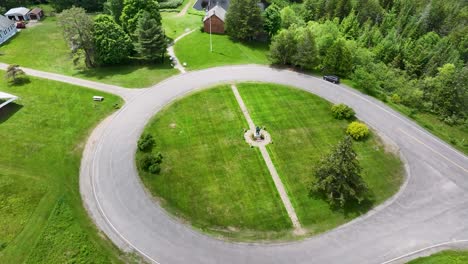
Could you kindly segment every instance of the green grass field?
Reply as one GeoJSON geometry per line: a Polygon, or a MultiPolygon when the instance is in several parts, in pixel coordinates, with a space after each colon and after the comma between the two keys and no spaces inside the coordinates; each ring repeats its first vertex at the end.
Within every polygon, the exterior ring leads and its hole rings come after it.
{"type": "Polygon", "coordinates": [[[31,82],[20,86],[7,86],[2,77],[0,83],[1,90],[21,97],[16,104],[10,104],[0,110],[0,190],[0,263],[119,263],[119,251],[109,242],[102,239],[83,208],[78,188],[80,160],[87,135],[100,120],[114,111],[113,105],[122,102],[118,97],[66,84],[41,79],[31,78],[31,82]],[[101,94],[107,98],[101,103],[92,102],[92,95],[101,94]]]}
{"type": "Polygon", "coordinates": [[[132,62],[128,65],[105,67],[83,70],[74,66],[70,56],[70,50],[64,39],[60,28],[55,17],[47,17],[40,25],[23,30],[7,42],[0,46],[0,62],[12,64],[18,64],[25,67],[77,77],[130,88],[140,88],[150,86],[179,72],[171,67],[168,61],[164,64],[160,65],[147,65],[136,62],[132,62]]]}
{"type": "Polygon", "coordinates": [[[181,35],[187,31],[194,29],[199,29],[202,23],[203,16],[195,15],[191,14],[187,14],[181,17],[177,16],[178,13],[171,12],[169,13],[161,13],[163,26],[166,34],[169,38],[174,39],[181,35]]]}
{"type": "MultiPolygon", "coordinates": [[[[155,196],[160,197],[163,205],[170,211],[206,231],[227,237],[242,240],[267,239],[291,239],[291,224],[258,149],[249,147],[243,138],[243,130],[247,125],[233,94],[227,85],[194,94],[176,102],[157,114],[144,131],[153,135],[157,143],[154,152],[162,152],[164,159],[161,175],[153,175],[140,171],[143,181],[155,196]]],[[[314,163],[343,137],[347,122],[334,120],[331,116],[329,103],[311,94],[298,90],[270,84],[240,84],[239,90],[255,122],[266,126],[274,141],[268,148],[302,222],[312,234],[331,229],[352,219],[389,197],[397,191],[402,181],[401,163],[394,155],[384,152],[383,148],[374,138],[355,144],[364,172],[364,178],[374,194],[374,202],[360,206],[348,207],[346,211],[332,209],[321,199],[308,196],[314,163]]]]}
{"type": "Polygon", "coordinates": [[[283,206],[258,150],[249,148],[243,139],[242,129],[247,125],[229,86],[224,86],[217,89],[211,89],[205,92],[197,93],[173,104],[158,114],[145,130],[156,138],[156,151],[160,149],[164,157],[161,175],[156,176],[141,172],[145,184],[155,195],[162,197],[164,206],[177,215],[188,220],[195,226],[210,232],[220,233],[233,237],[240,236],[246,239],[259,237],[266,238],[277,236],[276,232],[287,230],[291,227],[287,214],[283,206]]]}
{"type": "Polygon", "coordinates": [[[363,177],[371,190],[373,197],[373,203],[367,203],[360,206],[354,205],[346,207],[342,210],[332,210],[324,200],[317,198],[310,197],[309,188],[313,173],[314,165],[318,163],[321,157],[326,153],[345,136],[345,130],[348,122],[343,120],[339,121],[333,118],[330,111],[330,103],[312,94],[296,89],[288,89],[281,85],[249,83],[237,86],[254,122],[261,126],[265,126],[271,134],[274,144],[268,145],[268,149],[302,224],[308,228],[311,233],[317,233],[325,231],[342,224],[354,218],[367,211],[370,207],[380,203],[396,193],[402,182],[402,165],[397,157],[384,151],[383,147],[374,136],[363,142],[355,142],[354,146],[363,170],[363,177]]]}
{"type": "Polygon", "coordinates": [[[210,40],[208,33],[203,33],[197,30],[197,31],[185,37],[175,44],[175,51],[180,61],[188,63],[186,69],[193,70],[225,65],[246,64],[269,64],[269,61],[267,57],[268,49],[268,43],[257,43],[255,42],[248,44],[231,40],[227,35],[212,35],[213,48],[213,52],[210,52],[210,40]]]}
{"type": "Polygon", "coordinates": [[[442,252],[431,255],[431,256],[419,258],[412,261],[408,262],[408,264],[464,264],[468,263],[468,252],[464,251],[456,251],[449,250],[445,251],[442,251],[442,252]]]}

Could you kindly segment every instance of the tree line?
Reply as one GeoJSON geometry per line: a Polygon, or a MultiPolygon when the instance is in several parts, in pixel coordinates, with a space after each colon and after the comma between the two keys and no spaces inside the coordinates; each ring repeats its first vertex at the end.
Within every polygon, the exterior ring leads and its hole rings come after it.
{"type": "Polygon", "coordinates": [[[81,7],[73,7],[62,11],[58,17],[58,22],[62,27],[66,41],[70,44],[75,64],[84,61],[86,67],[90,67],[119,64],[131,58],[141,59],[152,62],[159,61],[163,61],[167,46],[167,41],[161,23],[161,17],[158,2],[154,0],[126,0],[118,7],[111,5],[118,2],[109,0],[109,14],[102,14],[98,15],[93,18],[87,14],[85,9],[81,7]]]}
{"type": "Polygon", "coordinates": [[[296,66],[305,70],[320,71],[327,74],[333,74],[352,79],[356,86],[367,93],[385,100],[389,99],[419,111],[426,111],[435,114],[442,120],[449,124],[467,124],[468,98],[467,78],[468,40],[468,2],[453,0],[309,0],[302,2],[291,2],[283,0],[271,0],[270,5],[261,13],[256,0],[233,0],[227,14],[226,23],[227,32],[231,37],[241,40],[252,40],[267,36],[270,41],[270,57],[273,63],[296,66]]]}

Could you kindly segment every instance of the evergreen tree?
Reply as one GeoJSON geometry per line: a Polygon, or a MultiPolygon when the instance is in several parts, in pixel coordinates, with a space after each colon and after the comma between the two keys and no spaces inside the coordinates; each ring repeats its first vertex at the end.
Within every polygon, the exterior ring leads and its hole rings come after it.
{"type": "Polygon", "coordinates": [[[314,20],[318,20],[325,14],[326,4],[327,4],[325,0],[305,0],[303,6],[303,12],[302,16],[305,22],[306,22],[314,20]]]}
{"type": "Polygon", "coordinates": [[[348,76],[351,72],[352,68],[352,56],[351,51],[347,48],[346,43],[344,39],[338,39],[328,50],[323,62],[323,68],[326,73],[336,74],[340,76],[344,77],[348,76]]]}
{"type": "Polygon", "coordinates": [[[318,54],[314,36],[310,29],[306,27],[299,30],[298,38],[297,42],[295,55],[293,57],[293,63],[299,66],[304,69],[312,69],[318,64],[317,61],[318,54]]]}
{"type": "Polygon", "coordinates": [[[130,54],[132,47],[131,41],[129,37],[118,24],[114,21],[112,17],[108,15],[99,15],[94,19],[93,31],[95,51],[96,61],[100,64],[118,64],[127,58],[130,54]]]}
{"type": "Polygon", "coordinates": [[[367,185],[366,184],[360,175],[362,170],[357,159],[357,154],[353,149],[351,137],[347,136],[334,148],[330,154],[322,158],[321,162],[315,171],[315,180],[310,188],[312,193],[316,192],[323,193],[326,197],[329,203],[333,206],[339,206],[344,207],[347,202],[354,200],[360,202],[364,200],[368,191],[367,185]]]}
{"type": "Polygon", "coordinates": [[[346,17],[350,13],[352,9],[352,5],[350,0],[338,0],[335,7],[333,14],[334,14],[334,17],[338,17],[341,20],[346,17]]]}
{"type": "Polygon", "coordinates": [[[137,36],[133,37],[137,28],[140,18],[143,14],[143,12],[148,12],[150,16],[158,26],[161,26],[161,16],[159,10],[159,5],[157,1],[153,0],[124,0],[124,5],[120,19],[121,24],[124,31],[128,33],[134,40],[137,36]]]}
{"type": "Polygon", "coordinates": [[[281,20],[280,9],[276,4],[272,4],[267,8],[266,8],[263,14],[264,27],[264,31],[271,37],[272,37],[278,32],[281,27],[281,20]]]}
{"type": "Polygon", "coordinates": [[[163,61],[167,46],[167,42],[162,28],[160,24],[153,18],[149,12],[143,12],[138,22],[136,33],[137,41],[135,45],[136,50],[141,57],[147,60],[151,61],[155,61],[159,59],[163,61]]]}
{"type": "Polygon", "coordinates": [[[263,26],[261,11],[257,0],[234,0],[230,2],[229,8],[226,15],[225,24],[226,31],[228,35],[235,39],[242,40],[250,40],[254,39],[261,33],[263,26]]]}
{"type": "Polygon", "coordinates": [[[297,46],[296,31],[293,27],[288,29],[283,29],[278,32],[278,34],[273,37],[272,42],[270,46],[270,52],[269,56],[273,63],[283,64],[284,65],[293,63],[293,57],[297,52],[297,46]]]}
{"type": "Polygon", "coordinates": [[[104,10],[105,12],[113,17],[115,22],[120,23],[120,17],[122,13],[123,7],[123,0],[107,0],[104,4],[104,10]]]}
{"type": "Polygon", "coordinates": [[[343,32],[343,34],[349,38],[355,39],[358,38],[360,31],[359,32],[360,25],[356,15],[354,9],[349,13],[349,15],[344,18],[341,22],[340,27],[341,32],[343,32]]]}

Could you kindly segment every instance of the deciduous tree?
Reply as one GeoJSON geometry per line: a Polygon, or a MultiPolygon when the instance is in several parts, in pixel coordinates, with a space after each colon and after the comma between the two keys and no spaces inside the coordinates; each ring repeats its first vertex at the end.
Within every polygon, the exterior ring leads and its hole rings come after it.
{"type": "Polygon", "coordinates": [[[148,12],[150,18],[159,26],[161,26],[161,16],[159,10],[159,5],[157,1],[153,0],[124,0],[124,5],[120,19],[121,24],[125,32],[126,32],[134,39],[136,39],[135,31],[136,31],[140,18],[143,14],[143,12],[148,12]]]}
{"type": "Polygon", "coordinates": [[[292,28],[284,29],[280,30],[278,34],[273,37],[270,47],[270,52],[269,56],[273,63],[277,63],[285,65],[293,63],[293,58],[297,51],[296,29],[292,28]]]}
{"type": "Polygon", "coordinates": [[[83,51],[85,62],[86,67],[93,67],[95,63],[94,44],[92,31],[93,29],[93,21],[90,16],[88,16],[83,8],[79,7],[73,7],[63,11],[59,14],[58,18],[58,22],[62,28],[65,39],[70,46],[71,50],[74,55],[80,54],[80,51],[83,51]]]}
{"type": "Polygon", "coordinates": [[[328,50],[324,59],[323,63],[324,71],[327,73],[337,74],[338,75],[344,77],[348,76],[352,70],[352,56],[351,52],[348,48],[344,39],[339,39],[333,43],[333,44],[328,50]]]}
{"type": "Polygon", "coordinates": [[[129,56],[132,49],[132,44],[129,37],[118,24],[114,21],[112,17],[108,15],[99,15],[95,18],[93,30],[96,60],[98,64],[117,64],[123,61],[129,56]]]}
{"type": "Polygon", "coordinates": [[[264,30],[270,37],[272,37],[280,30],[281,26],[281,18],[280,9],[276,4],[272,4],[267,8],[266,8],[264,14],[263,12],[264,30]]]}

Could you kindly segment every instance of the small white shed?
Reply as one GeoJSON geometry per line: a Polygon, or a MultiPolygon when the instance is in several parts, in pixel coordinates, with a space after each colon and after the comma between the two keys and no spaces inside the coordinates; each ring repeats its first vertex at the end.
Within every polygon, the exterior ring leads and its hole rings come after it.
{"type": "Polygon", "coordinates": [[[18,8],[13,8],[8,11],[5,15],[8,19],[18,21],[30,20],[29,19],[28,13],[30,12],[30,9],[23,7],[16,7],[18,8]]]}

